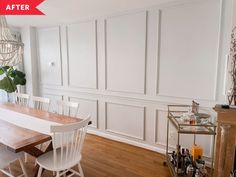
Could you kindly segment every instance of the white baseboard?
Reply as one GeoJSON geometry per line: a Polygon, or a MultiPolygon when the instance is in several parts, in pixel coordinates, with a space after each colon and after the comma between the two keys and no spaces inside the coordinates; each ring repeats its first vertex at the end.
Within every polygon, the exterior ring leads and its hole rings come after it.
{"type": "Polygon", "coordinates": [[[146,149],[157,152],[163,154],[165,154],[165,149],[154,146],[147,144],[139,142],[125,138],[116,136],[117,135],[113,135],[108,133],[93,129],[89,129],[88,132],[88,133],[103,137],[109,139],[120,142],[135,146],[146,149]]]}

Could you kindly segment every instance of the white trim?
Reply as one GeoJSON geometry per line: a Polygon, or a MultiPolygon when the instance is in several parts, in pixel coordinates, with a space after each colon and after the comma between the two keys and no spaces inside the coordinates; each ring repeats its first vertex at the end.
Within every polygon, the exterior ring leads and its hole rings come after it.
{"type": "MultiPolygon", "coordinates": [[[[48,86],[41,85],[40,87],[41,91],[45,93],[54,93],[68,95],[83,95],[83,97],[87,96],[96,97],[96,99],[120,99],[126,101],[142,102],[142,104],[154,104],[159,105],[166,106],[169,104],[187,104],[191,103],[194,98],[189,98],[165,96],[156,95],[155,97],[151,95],[130,95],[122,93],[122,94],[111,92],[97,90],[83,89],[78,89],[68,88],[62,87],[48,86]]],[[[205,108],[212,108],[216,104],[220,104],[223,102],[201,99],[196,100],[205,108]]]]}
{"type": "Polygon", "coordinates": [[[159,79],[160,73],[160,52],[161,46],[160,48],[161,44],[160,43],[161,39],[160,41],[161,37],[161,17],[162,13],[161,9],[158,9],[157,12],[157,47],[156,51],[157,49],[156,58],[156,95],[160,94],[159,93],[159,85],[160,77],[159,79]]]}
{"type": "Polygon", "coordinates": [[[86,89],[97,90],[98,88],[98,43],[97,38],[98,40],[97,27],[97,20],[89,20],[87,21],[80,22],[78,23],[74,23],[66,25],[66,38],[67,54],[67,81],[68,81],[67,83],[68,87],[73,88],[79,88],[86,89]],[[94,27],[95,37],[95,47],[96,53],[95,51],[96,55],[96,80],[95,87],[91,87],[81,86],[71,84],[70,64],[70,60],[69,53],[70,55],[69,48],[69,43],[68,28],[72,25],[80,24],[82,23],[93,23],[94,27]]]}
{"type": "MultiPolygon", "coordinates": [[[[160,57],[160,46],[161,40],[160,42],[161,36],[161,30],[162,22],[161,24],[162,18],[162,11],[168,9],[168,8],[177,7],[183,5],[195,3],[199,2],[201,3],[206,1],[204,0],[198,0],[189,2],[182,0],[184,1],[180,1],[180,3],[165,3],[163,7],[161,6],[157,9],[158,17],[158,23],[157,21],[158,27],[158,33],[157,37],[158,41],[158,45],[157,52],[158,52],[157,57],[157,64],[156,73],[157,71],[156,78],[156,94],[157,96],[161,96],[168,97],[168,95],[164,94],[160,93],[159,89],[160,73],[160,66],[159,66],[161,58],[160,57]]],[[[219,10],[220,14],[218,19],[219,21],[219,25],[218,41],[218,47],[216,52],[217,60],[215,69],[215,73],[214,84],[215,86],[213,90],[214,94],[210,96],[212,97],[207,100],[211,101],[217,101],[217,93],[219,92],[218,83],[220,66],[219,64],[221,59],[221,55],[222,49],[221,50],[222,36],[222,24],[223,18],[222,20],[223,12],[223,0],[219,0],[220,2],[220,8],[219,10]]],[[[183,98],[190,99],[195,99],[193,98],[187,97],[183,97],[183,98]]],[[[169,95],[170,97],[174,97],[176,96],[169,95]]]]}
{"type": "Polygon", "coordinates": [[[120,14],[116,16],[107,17],[104,19],[105,25],[104,24],[105,30],[104,29],[105,36],[104,34],[105,48],[105,90],[112,92],[122,93],[135,94],[144,95],[146,94],[146,90],[147,74],[147,51],[148,33],[148,10],[143,10],[141,11],[133,12],[125,14],[120,14]],[[144,40],[145,45],[145,49],[144,54],[145,52],[144,59],[144,81],[143,90],[140,92],[134,91],[118,90],[110,88],[108,88],[107,71],[107,58],[108,60],[107,53],[107,22],[113,18],[120,17],[128,15],[132,15],[142,13],[144,13],[145,11],[145,42],[144,40]]]}
{"type": "Polygon", "coordinates": [[[223,4],[224,6],[223,0],[220,0],[220,7],[219,11],[220,9],[219,24],[219,29],[218,40],[217,57],[217,61],[215,70],[216,70],[215,77],[215,81],[214,98],[216,101],[217,97],[218,92],[219,94],[219,89],[218,84],[222,82],[219,81],[220,69],[221,69],[220,62],[222,60],[221,56],[222,50],[222,37],[223,33],[222,35],[223,19],[223,4]]]}
{"type": "Polygon", "coordinates": [[[37,47],[39,48],[39,31],[43,31],[52,30],[52,29],[57,31],[59,36],[58,37],[59,43],[59,47],[60,51],[59,52],[60,60],[59,64],[60,62],[60,83],[58,84],[54,84],[44,83],[42,79],[41,67],[43,66],[40,65],[41,61],[40,63],[41,58],[40,53],[41,52],[37,51],[37,55],[40,69],[39,67],[39,84],[45,86],[53,86],[57,87],[59,86],[63,86],[64,82],[63,80],[63,76],[62,59],[62,39],[61,26],[55,26],[51,28],[46,27],[48,28],[38,28],[36,32],[37,47]]]}
{"type": "Polygon", "coordinates": [[[165,154],[165,150],[156,146],[143,143],[135,141],[136,140],[128,140],[130,139],[120,137],[107,133],[97,130],[91,129],[89,127],[88,132],[88,133],[102,137],[116,141],[124,143],[135,146],[146,149],[153,151],[158,152],[162,154],[165,154]]]}
{"type": "Polygon", "coordinates": [[[146,111],[146,107],[144,106],[140,106],[138,105],[118,103],[109,101],[110,102],[105,102],[105,130],[108,132],[122,136],[124,136],[130,138],[136,139],[138,140],[145,141],[145,127],[146,117],[145,113],[146,111]],[[142,109],[143,113],[143,118],[142,116],[143,122],[142,129],[143,127],[142,137],[139,137],[135,136],[120,132],[112,130],[107,127],[107,119],[108,121],[107,112],[107,105],[109,104],[118,105],[131,107],[138,108],[142,109]]]}

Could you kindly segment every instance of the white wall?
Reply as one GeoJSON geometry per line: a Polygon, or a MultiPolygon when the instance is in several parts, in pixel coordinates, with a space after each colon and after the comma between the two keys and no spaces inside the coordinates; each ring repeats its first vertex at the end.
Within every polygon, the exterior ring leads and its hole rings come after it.
{"type": "Polygon", "coordinates": [[[27,84],[26,85],[26,93],[33,95],[38,95],[39,92],[38,87],[39,80],[38,73],[38,60],[37,51],[36,32],[36,28],[28,26],[21,28],[21,35],[22,41],[24,44],[24,71],[26,75],[27,84]]]}
{"type": "Polygon", "coordinates": [[[233,26],[236,26],[236,0],[234,0],[233,3],[233,26]]]}
{"type": "MultiPolygon", "coordinates": [[[[80,117],[91,112],[93,124],[91,131],[104,136],[148,148],[164,152],[166,140],[166,127],[167,105],[172,103],[185,104],[190,104],[193,98],[202,104],[202,111],[215,115],[211,108],[217,103],[224,102],[223,85],[223,80],[225,57],[228,51],[230,27],[228,17],[232,15],[229,7],[230,1],[210,0],[197,0],[195,1],[184,1],[177,3],[170,3],[141,10],[122,13],[107,17],[89,20],[71,24],[52,27],[38,28],[37,32],[40,69],[40,89],[41,95],[56,99],[72,100],[80,103],[80,117]]],[[[211,139],[199,135],[198,142],[205,148],[205,156],[210,156],[211,139]]],[[[187,137],[181,142],[186,145],[192,145],[191,138],[187,137]]],[[[170,142],[175,145],[175,138],[170,142]]]]}

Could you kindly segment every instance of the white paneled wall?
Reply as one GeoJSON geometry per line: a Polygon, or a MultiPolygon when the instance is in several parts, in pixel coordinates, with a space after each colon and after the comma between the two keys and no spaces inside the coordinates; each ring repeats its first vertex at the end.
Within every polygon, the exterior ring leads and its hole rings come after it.
{"type": "Polygon", "coordinates": [[[137,106],[123,104],[111,103],[107,102],[106,105],[106,120],[105,122],[107,131],[133,138],[139,139],[141,140],[145,140],[145,131],[144,133],[145,127],[145,107],[141,107],[137,106]]]}
{"type": "Polygon", "coordinates": [[[59,101],[63,99],[63,96],[59,95],[60,94],[56,95],[52,93],[48,93],[50,94],[44,94],[43,96],[50,99],[51,101],[49,107],[49,111],[54,112],[56,112],[58,108],[57,105],[57,101],[59,101]]]}
{"type": "Polygon", "coordinates": [[[74,87],[90,88],[95,89],[97,88],[97,45],[96,34],[96,21],[87,22],[76,24],[68,25],[67,29],[68,59],[68,68],[69,86],[74,87]]]}
{"type": "Polygon", "coordinates": [[[145,68],[146,58],[146,22],[147,12],[139,12],[139,13],[117,16],[108,18],[105,22],[106,24],[105,28],[106,34],[106,72],[106,84],[107,90],[111,91],[124,92],[136,93],[145,94],[145,74],[146,66],[145,68]]]}
{"type": "Polygon", "coordinates": [[[91,127],[98,128],[98,120],[97,122],[98,116],[98,101],[96,100],[80,98],[69,98],[70,101],[74,102],[78,102],[79,104],[79,108],[78,117],[85,118],[89,115],[91,115],[91,117],[92,125],[90,125],[91,127]]]}
{"type": "Polygon", "coordinates": [[[160,65],[159,72],[159,88],[158,92],[160,95],[180,97],[195,98],[213,100],[215,99],[216,77],[217,72],[219,39],[220,31],[219,27],[220,23],[220,11],[221,5],[220,1],[203,1],[195,3],[191,3],[179,6],[175,6],[161,9],[160,22],[160,38],[159,36],[160,41],[159,46],[160,50],[159,61],[160,65]],[[184,85],[185,89],[182,89],[184,85]],[[203,76],[205,77],[198,77],[203,76]]]}
{"type": "Polygon", "coordinates": [[[38,30],[38,42],[39,46],[40,46],[38,50],[39,52],[39,56],[40,60],[39,61],[40,69],[41,83],[42,85],[46,85],[61,86],[63,82],[62,80],[61,61],[61,51],[60,28],[58,27],[53,27],[55,28],[50,28],[42,29],[38,30]]]}
{"type": "MultiPolygon", "coordinates": [[[[228,34],[230,27],[226,25],[224,18],[229,11],[224,8],[229,1],[211,0],[201,0],[187,1],[183,0],[178,3],[170,3],[141,10],[122,13],[108,17],[100,17],[96,19],[55,27],[38,28],[38,40],[40,71],[40,85],[41,94],[56,99],[60,99],[76,101],[80,103],[79,116],[84,117],[90,113],[92,117],[93,124],[90,131],[100,135],[162,152],[164,152],[166,137],[166,125],[167,105],[171,103],[191,104],[193,97],[202,104],[202,111],[212,114],[214,119],[215,115],[211,107],[218,102],[222,103],[224,100],[216,99],[223,97],[222,87],[216,87],[223,84],[221,75],[223,66],[217,64],[224,62],[226,53],[223,49],[227,47],[228,43],[225,39],[228,34]]],[[[205,149],[205,155],[210,156],[211,139],[199,136],[198,141],[205,149]]],[[[182,142],[185,146],[192,144],[191,137],[187,136],[182,142]]],[[[175,144],[174,138],[171,144],[175,144]]]]}

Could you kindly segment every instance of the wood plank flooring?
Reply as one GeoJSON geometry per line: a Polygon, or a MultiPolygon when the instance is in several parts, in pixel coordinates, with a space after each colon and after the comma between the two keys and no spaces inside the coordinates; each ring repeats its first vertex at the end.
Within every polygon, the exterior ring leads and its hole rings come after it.
{"type": "MultiPolygon", "coordinates": [[[[155,152],[150,151],[140,148],[126,144],[110,140],[100,137],[93,135],[88,134],[86,138],[83,150],[82,167],[84,171],[85,177],[171,177],[168,167],[163,166],[164,156],[155,152]]],[[[30,158],[26,166],[29,176],[32,174],[32,170],[34,166],[34,159],[30,158]]],[[[15,175],[19,174],[20,172],[19,164],[14,162],[11,166],[15,175]]],[[[46,171],[43,173],[43,177],[49,177],[53,176],[51,172],[46,171]]],[[[4,175],[0,174],[0,177],[5,177],[4,175]]]]}

